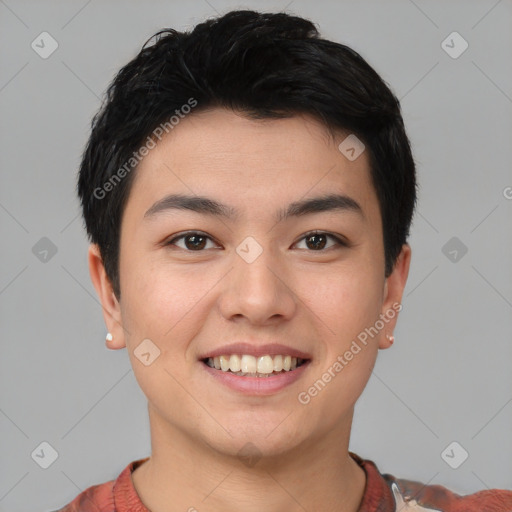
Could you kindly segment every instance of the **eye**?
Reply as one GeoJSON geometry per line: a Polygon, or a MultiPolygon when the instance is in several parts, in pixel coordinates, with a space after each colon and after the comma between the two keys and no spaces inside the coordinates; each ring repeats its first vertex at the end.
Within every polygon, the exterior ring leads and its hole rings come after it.
{"type": "Polygon", "coordinates": [[[204,249],[207,242],[207,240],[212,240],[210,237],[200,232],[189,232],[181,235],[172,239],[165,243],[166,246],[171,245],[176,245],[175,242],[179,240],[184,239],[185,247],[179,247],[186,250],[190,252],[194,251],[199,252],[204,249]]]}
{"type": "MultiPolygon", "coordinates": [[[[166,246],[174,245],[189,252],[200,252],[205,249],[208,241],[212,241],[212,238],[201,232],[191,231],[177,236],[165,243],[166,246]],[[184,246],[179,246],[176,242],[184,239],[184,246]]],[[[337,236],[327,232],[317,231],[308,233],[300,239],[300,241],[305,240],[307,249],[311,249],[315,252],[320,252],[325,249],[327,239],[331,239],[335,241],[334,246],[339,246],[348,247],[349,244],[337,236]]],[[[332,246],[327,248],[332,248],[332,246]]]]}
{"type": "MultiPolygon", "coordinates": [[[[314,252],[319,252],[325,249],[326,241],[329,237],[330,238],[335,241],[334,246],[339,246],[348,247],[349,244],[340,238],[330,233],[319,231],[314,231],[307,234],[299,241],[306,240],[306,248],[311,249],[312,247],[314,252]]],[[[328,248],[332,248],[332,246],[328,248]]]]}

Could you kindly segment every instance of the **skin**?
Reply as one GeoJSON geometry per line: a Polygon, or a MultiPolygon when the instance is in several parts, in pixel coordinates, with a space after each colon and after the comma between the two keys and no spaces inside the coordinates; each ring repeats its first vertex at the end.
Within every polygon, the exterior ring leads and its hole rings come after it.
{"type": "Polygon", "coordinates": [[[120,301],[115,298],[96,245],[89,247],[89,272],[102,304],[106,324],[114,339],[106,344],[109,349],[127,348],[136,379],[148,400],[152,450],[151,458],[131,474],[141,501],[153,512],[188,511],[261,511],[278,512],[325,510],[356,512],[364,494],[366,475],[347,453],[355,404],[369,380],[379,349],[388,349],[398,314],[305,406],[296,398],[305,391],[349,348],[358,335],[401,301],[409,270],[411,248],[405,243],[391,275],[385,279],[383,237],[377,196],[371,182],[367,152],[350,162],[337,148],[347,134],[338,133],[333,141],[323,125],[308,115],[276,120],[250,120],[231,111],[216,109],[188,116],[157,144],[139,165],[122,220],[120,246],[120,301]],[[278,342],[311,353],[312,361],[300,379],[272,396],[247,396],[219,384],[205,370],[198,356],[221,345],[250,338],[255,344],[278,342]],[[207,196],[240,210],[238,219],[228,220],[183,210],[167,210],[148,219],[143,215],[157,201],[171,192],[207,196]],[[275,223],[274,214],[291,202],[334,192],[348,195],[361,205],[364,217],[348,210],[315,213],[275,223]],[[248,264],[235,250],[248,235],[254,238],[264,250],[254,262],[248,264]],[[133,352],[148,337],[162,352],[148,367],[141,363],[133,352]],[[313,229],[347,238],[350,247],[339,246],[329,236],[318,249],[305,235],[313,229]],[[172,245],[163,244],[191,229],[207,235],[205,247],[195,251],[193,241],[181,238],[172,245]],[[249,441],[257,448],[260,459],[250,467],[236,454],[249,441]]]}

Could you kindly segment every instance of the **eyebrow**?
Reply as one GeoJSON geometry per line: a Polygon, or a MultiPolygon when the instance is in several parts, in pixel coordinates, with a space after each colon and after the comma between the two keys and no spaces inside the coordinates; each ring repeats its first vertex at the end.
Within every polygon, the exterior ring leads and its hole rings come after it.
{"type": "MultiPolygon", "coordinates": [[[[207,197],[201,196],[194,196],[179,194],[172,194],[164,197],[153,204],[144,214],[144,218],[151,218],[160,213],[172,210],[188,210],[196,212],[200,214],[221,217],[231,220],[239,218],[240,212],[234,208],[207,197]]],[[[306,199],[290,203],[286,208],[280,209],[276,214],[275,219],[278,223],[291,217],[298,217],[310,214],[330,211],[353,212],[366,219],[362,208],[358,202],[349,196],[340,194],[328,194],[324,196],[306,199]]]]}

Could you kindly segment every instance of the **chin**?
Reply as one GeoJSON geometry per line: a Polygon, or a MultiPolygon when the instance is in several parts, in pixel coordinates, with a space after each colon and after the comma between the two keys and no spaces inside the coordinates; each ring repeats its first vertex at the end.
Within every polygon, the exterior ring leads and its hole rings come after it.
{"type": "Polygon", "coordinates": [[[207,439],[206,442],[212,448],[222,454],[239,457],[242,461],[246,458],[252,459],[267,458],[267,459],[278,456],[298,448],[302,441],[302,437],[306,434],[298,434],[294,429],[290,430],[290,425],[286,425],[276,426],[280,423],[275,423],[274,427],[270,428],[268,423],[262,427],[257,425],[253,425],[249,427],[245,425],[229,429],[231,436],[226,435],[215,439],[207,439]]]}

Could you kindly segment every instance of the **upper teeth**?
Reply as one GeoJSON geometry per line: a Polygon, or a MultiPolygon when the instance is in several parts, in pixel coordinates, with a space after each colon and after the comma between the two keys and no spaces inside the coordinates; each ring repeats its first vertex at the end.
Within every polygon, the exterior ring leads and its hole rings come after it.
{"type": "Polygon", "coordinates": [[[223,355],[212,358],[208,358],[207,363],[210,366],[223,371],[250,373],[258,373],[269,374],[275,371],[279,372],[283,370],[289,371],[294,369],[305,360],[294,357],[279,355],[272,356],[268,355],[257,357],[250,355],[242,355],[232,354],[230,355],[223,355]]]}

